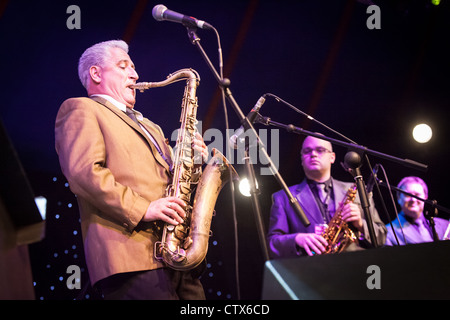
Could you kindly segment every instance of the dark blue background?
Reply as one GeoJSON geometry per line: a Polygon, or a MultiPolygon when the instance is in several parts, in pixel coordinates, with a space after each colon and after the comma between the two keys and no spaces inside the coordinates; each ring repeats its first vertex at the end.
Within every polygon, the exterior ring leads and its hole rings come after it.
{"type": "MultiPolygon", "coordinates": [[[[449,51],[448,47],[449,6],[446,1],[436,8],[427,1],[373,1],[381,8],[381,30],[369,30],[366,26],[366,1],[269,1],[163,1],[169,9],[206,20],[219,31],[223,51],[225,75],[231,80],[231,92],[246,115],[261,95],[270,91],[330,127],[370,149],[397,157],[410,159],[429,165],[428,172],[423,172],[371,155],[372,164],[381,163],[386,170],[390,183],[395,185],[404,175],[418,175],[428,182],[431,198],[450,208],[448,194],[448,97],[449,51]],[[421,145],[411,140],[412,127],[421,121],[432,125],[434,136],[428,144],[421,145]]],[[[104,40],[123,39],[130,44],[130,53],[142,81],[161,81],[171,72],[187,67],[193,68],[201,74],[201,82],[197,92],[199,102],[198,119],[203,121],[203,129],[216,128],[225,133],[225,120],[217,83],[196,48],[189,42],[185,28],[179,24],[155,21],[151,15],[152,7],[161,2],[147,1],[16,1],[3,1],[0,8],[0,27],[2,75],[0,117],[15,147],[36,194],[49,198],[47,239],[31,247],[37,296],[47,299],[64,299],[75,294],[64,288],[64,270],[69,263],[83,264],[79,232],[73,233],[78,227],[76,204],[61,175],[54,145],[54,121],[60,104],[69,97],[86,95],[77,75],[77,59],[88,46],[104,40]],[[81,30],[68,30],[66,8],[74,3],[81,8],[81,30]]],[[[222,190],[213,224],[213,242],[208,255],[211,265],[203,280],[210,299],[235,298],[233,218],[230,209],[229,188],[222,190]]],[[[250,200],[236,194],[240,260],[241,298],[258,298],[261,290],[263,261],[250,200]]],[[[137,109],[161,126],[168,136],[178,126],[183,85],[175,85],[138,94],[137,109]]],[[[302,137],[281,130],[278,159],[280,172],[288,185],[298,183],[303,177],[298,155],[302,137]]],[[[260,113],[276,121],[338,137],[269,97],[260,113]]],[[[260,187],[264,222],[268,219],[271,194],[280,188],[272,176],[260,176],[260,187]]],[[[217,68],[217,41],[213,32],[198,29],[202,45],[217,68]]],[[[338,163],[332,171],[338,179],[352,180],[338,163]]],[[[228,105],[230,128],[239,128],[238,117],[228,105]]],[[[343,159],[346,149],[335,145],[339,163],[343,159]]],[[[235,165],[240,174],[245,175],[242,165],[235,165]]],[[[367,178],[367,168],[363,165],[363,172],[367,178]]],[[[256,129],[267,129],[260,124],[256,129]]]]}

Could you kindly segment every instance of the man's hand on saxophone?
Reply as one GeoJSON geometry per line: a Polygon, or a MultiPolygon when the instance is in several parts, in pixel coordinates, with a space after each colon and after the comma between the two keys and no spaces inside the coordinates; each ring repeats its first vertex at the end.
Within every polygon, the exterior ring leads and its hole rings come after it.
{"type": "MultiPolygon", "coordinates": [[[[295,242],[299,247],[304,249],[306,253],[310,256],[317,254],[321,254],[325,252],[328,244],[327,240],[319,234],[311,233],[298,233],[295,238],[295,242]]],[[[347,203],[342,209],[341,215],[343,220],[348,223],[352,223],[359,231],[363,232],[363,222],[360,208],[356,204],[352,203],[347,203]]]]}
{"type": "MultiPolygon", "coordinates": [[[[178,225],[179,223],[183,223],[183,219],[186,217],[184,201],[176,197],[169,196],[151,202],[142,220],[145,221],[150,221],[161,220],[173,225],[178,225]]],[[[209,154],[208,149],[201,135],[196,131],[192,144],[195,155],[199,155],[198,163],[194,159],[195,167],[200,167],[200,166],[207,161],[209,154]]]]}
{"type": "Polygon", "coordinates": [[[346,222],[350,224],[351,223],[358,231],[363,232],[363,223],[362,214],[360,208],[354,203],[349,203],[344,206],[341,215],[342,213],[342,219],[346,222]]]}
{"type": "Polygon", "coordinates": [[[320,254],[326,251],[326,247],[328,243],[325,238],[324,238],[320,235],[313,233],[298,233],[295,237],[295,241],[296,243],[299,247],[304,249],[306,253],[310,256],[312,256],[316,254],[320,254]]]}
{"type": "Polygon", "coordinates": [[[192,146],[194,150],[194,168],[200,167],[202,165],[207,162],[209,155],[209,151],[200,133],[196,132],[193,141],[192,146]]]}
{"type": "Polygon", "coordinates": [[[178,198],[173,196],[169,196],[151,202],[142,220],[145,221],[152,221],[161,220],[168,223],[173,225],[177,225],[182,222],[186,215],[185,210],[185,205],[184,201],[178,198]]]}

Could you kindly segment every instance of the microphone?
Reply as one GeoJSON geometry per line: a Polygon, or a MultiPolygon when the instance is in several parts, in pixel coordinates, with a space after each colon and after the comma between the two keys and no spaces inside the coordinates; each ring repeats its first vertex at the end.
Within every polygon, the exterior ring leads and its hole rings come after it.
{"type": "Polygon", "coordinates": [[[184,15],[168,9],[165,5],[160,4],[153,7],[152,14],[155,20],[160,21],[169,21],[173,22],[180,23],[187,27],[197,27],[203,29],[214,29],[211,25],[204,21],[197,19],[193,17],[184,15]]]}
{"type": "MultiPolygon", "coordinates": [[[[246,117],[251,124],[253,124],[260,109],[265,102],[265,93],[264,95],[260,97],[255,105],[246,117]]],[[[229,142],[234,149],[237,149],[237,140],[238,138],[245,130],[244,126],[241,125],[230,138],[229,142]]]]}
{"type": "Polygon", "coordinates": [[[372,173],[369,177],[366,186],[367,193],[368,193],[372,192],[375,182],[376,179],[378,179],[377,177],[377,173],[380,165],[378,164],[376,164],[373,169],[372,173]]]}

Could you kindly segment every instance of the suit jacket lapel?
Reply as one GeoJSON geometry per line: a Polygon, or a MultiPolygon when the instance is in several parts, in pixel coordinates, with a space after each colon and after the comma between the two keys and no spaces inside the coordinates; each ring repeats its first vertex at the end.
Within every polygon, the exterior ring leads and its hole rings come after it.
{"type": "Polygon", "coordinates": [[[322,215],[313,195],[305,179],[301,184],[299,184],[294,196],[296,197],[300,205],[304,211],[308,218],[312,224],[322,224],[323,220],[321,219],[322,215]]]}
{"type": "Polygon", "coordinates": [[[94,96],[90,98],[109,109],[118,116],[124,121],[146,140],[154,156],[158,163],[164,167],[169,173],[170,171],[171,159],[170,150],[167,145],[163,143],[163,139],[162,132],[160,133],[149,125],[147,123],[151,121],[145,121],[141,122],[149,132],[158,144],[160,148],[166,157],[169,161],[169,164],[164,160],[156,148],[154,144],[144,132],[141,127],[137,124],[125,113],[111,103],[107,100],[98,96],[94,96]]]}
{"type": "Polygon", "coordinates": [[[343,182],[335,180],[333,180],[333,188],[335,199],[335,209],[338,210],[339,206],[346,196],[347,192],[349,188],[348,183],[347,184],[343,182]]]}
{"type": "Polygon", "coordinates": [[[171,147],[167,144],[162,131],[160,127],[147,119],[145,117],[141,123],[145,128],[152,136],[155,140],[159,147],[165,159],[161,155],[156,149],[156,151],[159,161],[163,161],[168,167],[168,168],[172,166],[172,151],[171,147]]]}

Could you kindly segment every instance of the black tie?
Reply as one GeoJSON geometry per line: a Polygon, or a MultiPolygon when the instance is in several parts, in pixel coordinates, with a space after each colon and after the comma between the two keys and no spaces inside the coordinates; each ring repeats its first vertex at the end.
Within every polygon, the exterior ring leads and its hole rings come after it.
{"type": "Polygon", "coordinates": [[[315,197],[317,198],[317,202],[324,221],[324,223],[328,223],[330,219],[329,209],[328,207],[328,203],[330,192],[330,188],[324,183],[320,183],[314,182],[312,188],[315,189],[313,192],[315,191],[315,197]]]}

